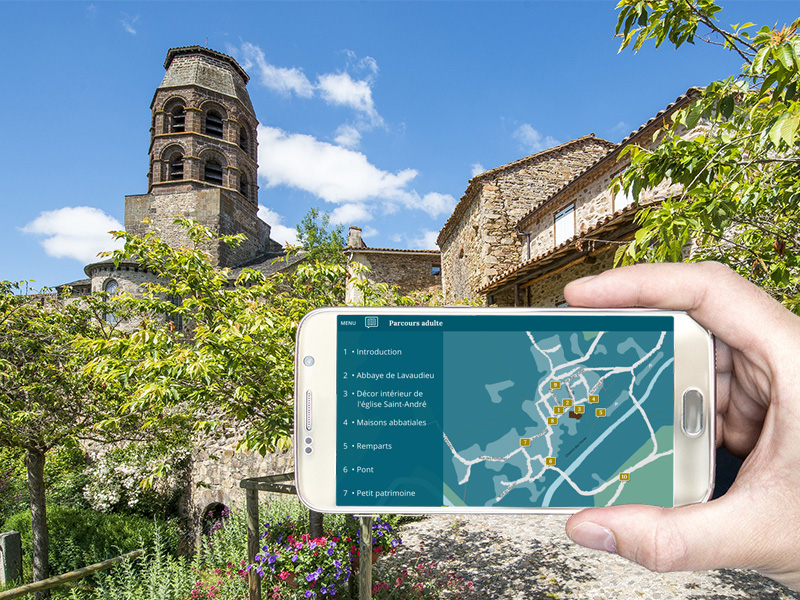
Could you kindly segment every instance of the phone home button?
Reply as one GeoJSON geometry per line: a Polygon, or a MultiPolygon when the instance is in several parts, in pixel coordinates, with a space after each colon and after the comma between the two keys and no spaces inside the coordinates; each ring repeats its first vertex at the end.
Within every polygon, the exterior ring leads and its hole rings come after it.
{"type": "Polygon", "coordinates": [[[697,436],[701,434],[704,428],[703,407],[704,409],[703,395],[698,389],[687,389],[683,395],[683,413],[682,424],[684,432],[690,436],[697,436]]]}

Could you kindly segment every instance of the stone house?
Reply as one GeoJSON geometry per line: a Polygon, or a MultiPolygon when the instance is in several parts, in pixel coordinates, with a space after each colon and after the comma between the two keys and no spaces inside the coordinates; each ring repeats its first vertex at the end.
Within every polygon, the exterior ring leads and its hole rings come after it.
{"type": "MultiPolygon", "coordinates": [[[[625,146],[634,145],[650,149],[658,145],[675,112],[687,106],[700,94],[698,89],[690,89],[608,152],[551,195],[529,206],[529,210],[516,222],[515,229],[522,241],[515,263],[483,284],[477,291],[486,298],[486,303],[507,306],[529,306],[554,307],[564,304],[563,288],[569,281],[613,268],[615,249],[632,238],[637,228],[635,217],[641,208],[656,203],[680,191],[680,186],[665,185],[643,192],[635,204],[633,198],[621,192],[612,195],[611,184],[630,164],[629,155],[620,156],[625,146]]],[[[702,123],[696,129],[681,135],[694,135],[703,128],[702,123]]]]}
{"type": "Polygon", "coordinates": [[[509,269],[518,262],[522,246],[517,229],[518,222],[532,207],[540,204],[580,173],[615,147],[613,143],[589,135],[485,172],[471,179],[465,192],[439,234],[437,242],[442,254],[442,274],[445,303],[453,303],[463,299],[481,299],[481,289],[498,275],[509,269]]]}
{"type": "Polygon", "coordinates": [[[369,248],[363,241],[360,227],[350,226],[348,234],[347,245],[344,249],[348,262],[348,278],[345,301],[349,304],[356,304],[362,301],[362,294],[353,284],[356,277],[367,279],[370,283],[384,283],[390,286],[396,286],[400,294],[406,295],[413,293],[440,295],[442,290],[441,257],[439,250],[414,250],[379,248],[369,248]],[[365,270],[356,269],[356,265],[367,268],[365,270]]]}
{"type": "MultiPolygon", "coordinates": [[[[612,268],[616,249],[632,238],[637,226],[634,218],[640,209],[680,191],[678,186],[665,185],[643,192],[637,203],[623,193],[612,194],[610,185],[630,164],[629,155],[622,156],[623,149],[631,144],[650,149],[658,145],[675,112],[689,105],[701,91],[692,87],[617,145],[589,135],[490,170],[471,179],[465,192],[436,238],[441,251],[440,274],[445,305],[466,299],[482,301],[485,305],[554,307],[564,305],[563,288],[569,281],[612,268]]],[[[374,282],[394,282],[399,275],[388,262],[374,269],[369,275],[374,282]]],[[[349,261],[372,265],[359,257],[360,229],[351,226],[353,253],[349,261]]],[[[425,289],[426,283],[409,280],[405,289],[425,289]]],[[[683,131],[680,135],[693,136],[704,129],[702,123],[691,131],[683,131]]],[[[400,256],[403,250],[382,250],[389,256],[400,256]]]]}

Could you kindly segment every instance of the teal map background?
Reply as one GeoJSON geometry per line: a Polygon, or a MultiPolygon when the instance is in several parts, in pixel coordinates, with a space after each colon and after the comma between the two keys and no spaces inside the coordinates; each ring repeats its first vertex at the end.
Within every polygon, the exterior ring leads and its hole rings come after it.
{"type": "Polygon", "coordinates": [[[598,332],[540,331],[465,331],[444,333],[444,433],[452,446],[443,444],[445,505],[479,506],[596,506],[611,501],[672,506],[673,334],[670,327],[668,331],[605,331],[597,341],[598,332]],[[562,404],[565,397],[586,408],[580,419],[569,418],[569,406],[562,415],[555,415],[551,407],[562,404]],[[619,473],[647,460],[634,471],[617,496],[619,473]],[[550,380],[561,381],[561,389],[550,390],[550,380]],[[595,417],[595,408],[606,408],[606,417],[595,417]],[[547,416],[558,417],[558,425],[547,426],[547,416]],[[557,459],[554,468],[544,464],[546,456],[557,459]],[[641,401],[642,414],[632,401],[631,394],[641,401]],[[596,404],[587,403],[588,394],[599,396],[596,404]],[[614,367],[634,367],[633,371],[614,372],[614,367]],[[521,447],[520,438],[531,439],[529,447],[521,447]],[[587,494],[579,494],[565,477],[587,494]],[[603,438],[593,450],[589,446],[603,438]],[[479,461],[469,466],[462,461],[479,461]]]}

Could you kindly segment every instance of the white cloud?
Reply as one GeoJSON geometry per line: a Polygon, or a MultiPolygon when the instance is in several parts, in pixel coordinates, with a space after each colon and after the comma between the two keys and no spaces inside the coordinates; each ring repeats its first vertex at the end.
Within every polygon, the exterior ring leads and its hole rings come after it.
{"type": "MultiPolygon", "coordinates": [[[[353,225],[372,220],[371,207],[367,205],[359,203],[348,203],[339,206],[333,210],[330,216],[331,223],[338,225],[353,225]]],[[[365,235],[362,229],[362,237],[365,235]]]]}
{"type": "Polygon", "coordinates": [[[382,120],[375,107],[372,95],[371,83],[367,80],[355,80],[346,72],[323,74],[318,79],[317,87],[323,99],[330,104],[350,107],[368,118],[370,124],[375,125],[381,124],[382,120]]]}
{"type": "Polygon", "coordinates": [[[369,238],[378,235],[379,231],[375,228],[370,226],[365,226],[367,227],[362,228],[362,238],[369,238]]]}
{"type": "Polygon", "coordinates": [[[43,212],[36,218],[21,229],[25,233],[41,236],[46,236],[40,242],[47,254],[57,258],[72,258],[85,264],[96,261],[99,252],[122,248],[122,240],[115,241],[108,232],[114,230],[123,230],[122,224],[99,209],[86,206],[66,207],[56,210],[43,212]]]}
{"type": "Polygon", "coordinates": [[[362,203],[368,199],[395,198],[408,192],[404,188],[418,173],[412,169],[405,169],[396,173],[384,171],[372,165],[364,154],[319,140],[309,135],[288,133],[276,128],[259,126],[259,174],[266,179],[268,187],[285,185],[309,192],[330,203],[362,203]]]}
{"type": "Polygon", "coordinates": [[[261,84],[279,93],[286,95],[293,93],[304,98],[311,98],[314,94],[314,87],[301,69],[293,68],[276,67],[267,61],[263,52],[259,47],[251,43],[243,43],[240,52],[233,48],[228,50],[241,59],[243,68],[250,71],[254,66],[257,68],[261,84]]]}
{"type": "Polygon", "coordinates": [[[443,194],[432,192],[421,197],[414,190],[401,195],[399,198],[403,205],[409,208],[415,208],[423,210],[433,217],[452,212],[455,206],[456,202],[454,197],[448,194],[443,194]]]}
{"type": "Polygon", "coordinates": [[[120,21],[125,31],[133,35],[136,35],[137,31],[134,26],[141,16],[137,15],[133,16],[127,14],[123,12],[120,21]]]}
{"type": "Polygon", "coordinates": [[[299,241],[297,236],[297,232],[295,228],[289,227],[284,224],[284,218],[276,212],[263,205],[259,207],[258,216],[260,218],[271,226],[270,237],[276,241],[284,245],[289,244],[295,246],[299,245],[299,241]]]}
{"type": "Polygon", "coordinates": [[[394,173],[382,170],[370,163],[364,154],[344,147],[319,140],[310,135],[289,133],[277,128],[259,125],[259,175],[265,179],[267,187],[284,185],[311,193],[327,202],[343,205],[332,212],[332,222],[344,224],[371,219],[378,201],[383,213],[393,213],[401,207],[421,210],[434,217],[451,212],[457,201],[450,195],[433,192],[422,195],[408,186],[418,173],[413,169],[404,169],[394,173]]]}
{"type": "Polygon", "coordinates": [[[471,177],[474,177],[486,171],[485,167],[482,164],[478,163],[474,163],[471,167],[471,177]]]}
{"type": "Polygon", "coordinates": [[[544,136],[529,124],[525,123],[515,130],[512,136],[521,143],[524,149],[531,153],[536,153],[560,144],[556,139],[550,136],[544,136]]]}
{"type": "Polygon", "coordinates": [[[437,239],[439,233],[438,231],[422,230],[419,236],[411,240],[411,244],[414,248],[425,249],[437,249],[436,239],[437,239]]]}
{"type": "Polygon", "coordinates": [[[344,124],[337,129],[337,135],[333,140],[342,147],[353,149],[359,146],[361,138],[361,134],[358,129],[350,125],[344,124]]]}

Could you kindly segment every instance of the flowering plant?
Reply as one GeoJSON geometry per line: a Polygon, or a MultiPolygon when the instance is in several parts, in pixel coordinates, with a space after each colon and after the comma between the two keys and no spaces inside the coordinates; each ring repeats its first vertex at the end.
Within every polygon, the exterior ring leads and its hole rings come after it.
{"type": "MultiPolygon", "coordinates": [[[[319,596],[338,596],[351,575],[359,557],[360,532],[355,518],[356,527],[348,524],[340,531],[318,538],[312,538],[307,534],[299,534],[294,524],[288,516],[286,521],[264,524],[265,530],[261,537],[264,545],[250,568],[255,569],[259,576],[270,581],[272,585],[267,596],[273,599],[285,598],[291,594],[307,598],[315,598],[319,596]]],[[[401,543],[390,524],[378,517],[373,524],[373,555],[385,552],[392,552],[401,543]]]]}
{"type": "Polygon", "coordinates": [[[202,574],[203,578],[195,582],[190,594],[190,600],[204,600],[208,599],[225,600],[245,600],[247,596],[247,572],[244,566],[245,561],[240,565],[235,565],[231,562],[228,562],[225,569],[217,568],[202,574]]]}
{"type": "MultiPolygon", "coordinates": [[[[255,564],[250,566],[263,578],[270,579],[273,585],[267,596],[274,599],[285,598],[286,587],[295,589],[300,596],[307,598],[315,598],[319,596],[336,596],[351,574],[349,555],[350,544],[338,537],[328,537],[311,538],[307,533],[297,536],[293,533],[281,534],[274,540],[262,546],[262,551],[255,558],[255,564]]],[[[269,537],[269,524],[266,524],[267,531],[262,537],[269,537]]]]}

